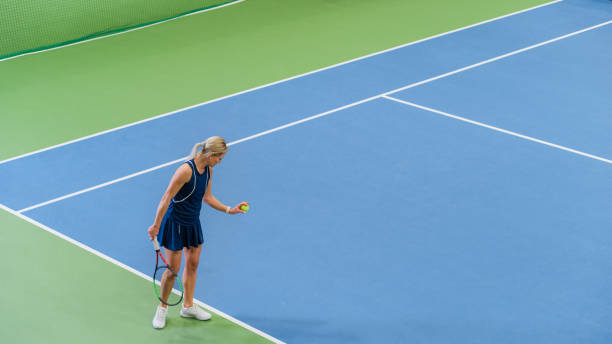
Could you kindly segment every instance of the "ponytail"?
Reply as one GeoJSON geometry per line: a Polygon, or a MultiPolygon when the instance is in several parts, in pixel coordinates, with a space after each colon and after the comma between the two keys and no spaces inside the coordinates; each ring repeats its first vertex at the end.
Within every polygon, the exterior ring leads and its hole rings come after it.
{"type": "Polygon", "coordinates": [[[224,139],[218,136],[213,136],[200,143],[196,143],[193,148],[190,155],[190,159],[194,159],[201,154],[204,154],[206,158],[211,155],[220,155],[228,151],[227,145],[224,139]]]}
{"type": "Polygon", "coordinates": [[[200,143],[196,143],[192,149],[189,159],[195,159],[197,156],[198,155],[202,153],[206,144],[206,141],[200,143]]]}

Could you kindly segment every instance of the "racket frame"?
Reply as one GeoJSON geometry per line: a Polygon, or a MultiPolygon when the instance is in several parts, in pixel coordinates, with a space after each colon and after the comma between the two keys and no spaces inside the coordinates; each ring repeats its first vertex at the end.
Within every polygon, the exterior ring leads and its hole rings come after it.
{"type": "MultiPolygon", "coordinates": [[[[153,243],[155,251],[156,259],[156,265],[152,280],[153,284],[154,291],[158,299],[163,303],[169,306],[176,306],[182,301],[183,297],[183,286],[181,278],[178,275],[170,266],[162,254],[157,238],[153,238],[153,243]],[[175,277],[177,279],[180,286],[180,296],[179,300],[175,303],[170,303],[162,299],[158,291],[156,284],[156,277],[159,270],[164,268],[170,271],[175,277]],[[165,265],[159,266],[159,257],[165,265]]],[[[160,276],[160,290],[161,288],[161,279],[161,278],[164,275],[160,276]]],[[[174,287],[171,292],[175,291],[174,287]]]]}

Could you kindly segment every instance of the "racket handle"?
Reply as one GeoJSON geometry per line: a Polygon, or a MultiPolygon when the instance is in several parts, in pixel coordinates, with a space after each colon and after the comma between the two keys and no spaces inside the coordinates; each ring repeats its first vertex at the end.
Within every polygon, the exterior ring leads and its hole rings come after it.
{"type": "Polygon", "coordinates": [[[159,251],[160,249],[160,247],[157,239],[156,236],[153,240],[153,244],[155,249],[155,251],[159,251]]]}

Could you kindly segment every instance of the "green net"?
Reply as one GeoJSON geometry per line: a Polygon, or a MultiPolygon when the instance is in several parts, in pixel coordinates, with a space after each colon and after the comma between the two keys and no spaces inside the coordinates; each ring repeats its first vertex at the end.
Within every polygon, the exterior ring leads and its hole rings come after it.
{"type": "Polygon", "coordinates": [[[35,51],[72,43],[162,21],[239,0],[222,0],[0,0],[0,59],[35,51]]]}

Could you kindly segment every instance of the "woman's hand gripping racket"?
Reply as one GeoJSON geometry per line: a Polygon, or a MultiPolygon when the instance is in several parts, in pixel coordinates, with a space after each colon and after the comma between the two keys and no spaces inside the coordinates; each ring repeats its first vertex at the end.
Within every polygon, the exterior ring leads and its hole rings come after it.
{"type": "Polygon", "coordinates": [[[181,279],[175,271],[173,271],[161,253],[159,244],[157,238],[153,238],[153,244],[155,249],[156,263],[155,271],[153,275],[153,285],[156,296],[161,302],[169,306],[174,306],[179,304],[183,298],[183,287],[181,279]],[[174,281],[174,283],[164,283],[165,287],[163,290],[161,284],[155,280],[158,278],[164,282],[170,282],[174,281]],[[160,265],[159,261],[160,258],[165,265],[160,265]]]}

